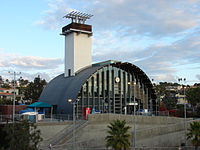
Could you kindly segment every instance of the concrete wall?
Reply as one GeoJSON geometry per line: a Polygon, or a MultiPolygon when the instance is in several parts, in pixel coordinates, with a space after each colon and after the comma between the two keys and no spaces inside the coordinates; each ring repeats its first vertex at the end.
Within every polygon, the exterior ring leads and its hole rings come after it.
{"type": "Polygon", "coordinates": [[[92,63],[92,37],[87,34],[80,33],[76,33],[74,37],[74,66],[75,70],[74,71],[76,72],[81,69],[83,69],[83,68],[91,65],[92,63]]]}
{"type": "Polygon", "coordinates": [[[35,124],[37,125],[37,130],[38,128],[41,132],[41,137],[43,138],[43,142],[42,140],[41,144],[42,147],[45,146],[49,145],[49,143],[54,137],[58,136],[68,128],[70,127],[72,123],[70,122],[51,122],[47,123],[39,123],[35,124]]]}
{"type": "MultiPolygon", "coordinates": [[[[174,127],[170,126],[170,127],[165,126],[161,127],[157,126],[153,127],[154,126],[144,126],[146,125],[141,126],[137,124],[136,131],[136,146],[139,147],[151,147],[172,146],[176,146],[181,145],[179,144],[183,142],[182,132],[181,128],[174,127]]],[[[106,142],[105,143],[105,138],[108,134],[107,133],[108,130],[107,125],[109,124],[89,124],[89,125],[76,134],[76,138],[77,146],[81,147],[98,148],[105,148],[106,142]]],[[[133,135],[133,125],[131,124],[127,124],[127,125],[132,127],[132,129],[129,131],[131,135],[133,135]]],[[[131,136],[131,144],[132,142],[133,136],[132,138],[131,136]]]]}
{"type": "Polygon", "coordinates": [[[65,77],[69,76],[68,75],[68,69],[71,69],[71,75],[75,75],[75,71],[76,72],[79,70],[91,65],[92,63],[92,56],[91,52],[92,48],[92,38],[88,34],[72,32],[72,33],[66,35],[65,38],[65,77]]]}
{"type": "MultiPolygon", "coordinates": [[[[178,146],[182,143],[184,142],[184,119],[180,118],[172,117],[166,117],[146,116],[136,116],[135,121],[136,119],[136,147],[161,147],[178,146]]],[[[106,142],[105,143],[105,138],[108,134],[107,133],[108,129],[107,127],[110,121],[115,120],[115,119],[126,120],[128,126],[132,127],[129,131],[132,136],[131,138],[131,142],[132,144],[134,124],[133,123],[133,116],[129,115],[104,114],[96,114],[94,115],[89,115],[89,123],[85,128],[78,132],[76,134],[77,147],[101,148],[105,148],[106,142]]]]}
{"type": "MultiPolygon", "coordinates": [[[[184,137],[185,133],[184,129],[184,119],[180,118],[172,117],[167,117],[145,116],[136,116],[136,145],[137,149],[139,150],[146,147],[147,148],[151,147],[153,150],[156,147],[174,147],[171,149],[175,149],[183,143],[185,138],[184,137]]],[[[111,121],[115,119],[126,120],[128,126],[132,127],[128,132],[132,135],[131,140],[131,144],[133,140],[134,123],[133,125],[133,116],[129,115],[104,114],[96,114],[94,115],[89,115],[87,125],[80,129],[75,132],[76,149],[97,149],[97,148],[101,149],[105,149],[106,147],[105,137],[109,134],[107,133],[108,129],[107,125],[108,126],[111,121]]],[[[54,146],[53,150],[54,149],[58,150],[59,149],[65,149],[72,150],[73,137],[70,139],[63,144],[54,146]]]]}
{"type": "MultiPolygon", "coordinates": [[[[173,117],[157,116],[142,116],[136,115],[135,118],[136,123],[143,124],[160,124],[158,125],[165,124],[170,124],[182,122],[185,120],[182,118],[173,117]]],[[[96,122],[102,123],[100,122],[106,123],[104,122],[108,123],[112,121],[113,120],[119,119],[120,120],[124,120],[128,123],[133,123],[134,119],[134,117],[133,115],[129,115],[113,114],[94,114],[96,115],[91,114],[88,116],[88,120],[93,123],[98,123],[96,122]]],[[[190,119],[189,119],[187,120],[192,120],[190,119]]]]}
{"type": "Polygon", "coordinates": [[[73,74],[74,70],[74,33],[71,34],[69,34],[65,36],[65,67],[64,65],[65,69],[65,77],[69,76],[68,75],[68,69],[71,69],[71,74],[75,75],[73,74]]]}

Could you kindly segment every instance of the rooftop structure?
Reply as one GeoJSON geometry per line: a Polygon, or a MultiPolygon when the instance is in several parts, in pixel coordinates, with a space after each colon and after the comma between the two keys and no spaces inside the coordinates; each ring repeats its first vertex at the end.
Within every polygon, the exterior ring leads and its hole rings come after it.
{"type": "Polygon", "coordinates": [[[76,72],[85,67],[91,66],[92,62],[92,57],[91,53],[92,47],[92,37],[91,39],[92,33],[92,26],[90,25],[86,25],[85,22],[88,19],[92,17],[92,15],[87,14],[73,11],[65,16],[64,17],[72,20],[72,23],[68,24],[68,25],[63,27],[61,35],[65,35],[65,71],[64,76],[66,77],[70,76],[74,76],[76,72]]]}
{"type": "Polygon", "coordinates": [[[73,11],[64,16],[64,18],[72,19],[71,20],[72,22],[82,24],[80,23],[85,24],[85,22],[86,20],[91,18],[93,15],[79,12],[75,11],[73,11]]]}

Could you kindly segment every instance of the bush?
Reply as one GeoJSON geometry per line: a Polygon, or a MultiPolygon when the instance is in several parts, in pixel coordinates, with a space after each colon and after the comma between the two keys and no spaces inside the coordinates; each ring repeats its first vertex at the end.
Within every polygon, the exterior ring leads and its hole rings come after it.
{"type": "Polygon", "coordinates": [[[0,150],[6,149],[13,150],[35,150],[39,149],[37,147],[40,141],[41,143],[42,139],[40,136],[40,130],[37,130],[37,126],[32,123],[27,122],[29,121],[20,121],[22,122],[18,122],[2,125],[2,126],[0,130],[1,139],[0,146],[0,150]]]}

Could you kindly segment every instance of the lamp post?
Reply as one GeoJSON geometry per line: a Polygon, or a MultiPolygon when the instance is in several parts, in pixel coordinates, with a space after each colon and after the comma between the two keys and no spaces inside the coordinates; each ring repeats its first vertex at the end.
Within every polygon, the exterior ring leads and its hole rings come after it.
{"type": "Polygon", "coordinates": [[[134,129],[133,134],[133,146],[135,150],[136,146],[136,126],[135,113],[136,108],[135,105],[136,107],[135,94],[135,88],[136,82],[132,81],[133,82],[128,82],[128,86],[129,85],[132,87],[131,90],[132,88],[131,92],[133,89],[134,95],[134,99],[133,103],[134,107],[133,122],[134,127],[133,131],[134,129]]]}
{"type": "Polygon", "coordinates": [[[186,100],[185,96],[186,98],[185,89],[187,87],[184,87],[184,116],[185,120],[184,118],[185,122],[184,120],[185,124],[184,122],[185,134],[185,146],[187,143],[187,136],[186,138],[187,130],[187,123],[186,125],[187,119],[187,111],[186,104],[186,100]]]}
{"type": "Polygon", "coordinates": [[[13,122],[14,124],[15,114],[15,107],[16,93],[16,76],[21,74],[21,72],[17,73],[15,71],[13,72],[9,72],[11,71],[7,72],[11,75],[13,75],[13,88],[14,92],[13,97],[13,122]]]}
{"type": "MultiPolygon", "coordinates": [[[[158,112],[157,114],[158,110],[158,99],[156,97],[155,104],[155,114],[157,117],[158,112]]],[[[154,79],[151,79],[154,91],[156,92],[156,82],[154,82],[154,79]]],[[[153,108],[152,111],[153,113],[153,108]]],[[[156,93],[156,95],[157,95],[157,94],[156,93]]],[[[153,107],[154,107],[154,106],[153,105],[153,107]]]]}
{"type": "MultiPolygon", "coordinates": [[[[183,90],[184,94],[183,92],[184,96],[184,122],[185,136],[185,146],[187,142],[186,134],[187,134],[186,120],[187,122],[186,118],[187,120],[187,114],[186,103],[186,99],[185,88],[187,88],[183,85],[182,84],[183,90]]],[[[186,82],[186,78],[179,78],[178,80],[179,82],[183,81],[185,83],[186,82]]]]}
{"type": "Polygon", "coordinates": [[[77,149],[75,147],[75,140],[76,142],[75,135],[75,127],[76,123],[75,125],[76,120],[75,116],[76,118],[75,113],[75,105],[77,104],[78,100],[78,99],[74,101],[72,99],[68,99],[68,102],[72,104],[73,106],[73,150],[77,149]]]}

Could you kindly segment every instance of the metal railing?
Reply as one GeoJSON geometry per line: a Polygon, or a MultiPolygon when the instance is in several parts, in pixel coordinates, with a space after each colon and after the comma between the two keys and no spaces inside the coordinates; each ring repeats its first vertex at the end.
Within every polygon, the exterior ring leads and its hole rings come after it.
{"type": "MultiPolygon", "coordinates": [[[[37,122],[58,122],[71,121],[73,120],[73,116],[72,115],[64,114],[59,114],[51,115],[45,114],[47,115],[43,114],[45,115],[38,114],[42,116],[40,118],[37,114],[36,116],[38,117],[34,117],[36,118],[30,121],[37,122]]],[[[0,115],[0,123],[6,123],[13,122],[13,115],[0,115]]],[[[20,114],[15,114],[15,121],[28,120],[30,120],[30,118],[27,114],[27,116],[20,114]]]]}
{"type": "MultiPolygon", "coordinates": [[[[170,147],[164,146],[162,147],[136,147],[135,149],[132,147],[128,150],[195,150],[195,147],[193,146],[172,146],[170,147]]],[[[67,144],[69,145],[65,145],[65,147],[52,147],[51,150],[70,150],[72,149],[68,147],[71,147],[72,144],[67,144]]],[[[96,148],[92,147],[94,148],[79,148],[75,150],[112,150],[112,148],[96,148]]],[[[45,149],[41,149],[44,150],[48,150],[51,148],[47,148],[45,149]]]]}

